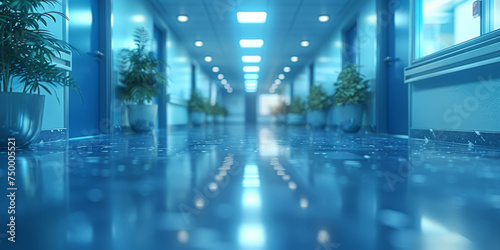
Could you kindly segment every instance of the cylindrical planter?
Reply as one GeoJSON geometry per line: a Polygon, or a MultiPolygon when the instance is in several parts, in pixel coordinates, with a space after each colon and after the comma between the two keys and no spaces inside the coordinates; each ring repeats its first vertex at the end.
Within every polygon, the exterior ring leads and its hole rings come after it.
{"type": "Polygon", "coordinates": [[[204,124],[203,123],[205,122],[205,113],[203,112],[195,111],[191,111],[189,115],[190,117],[190,121],[191,125],[195,126],[199,126],[204,124]]]}
{"type": "Polygon", "coordinates": [[[306,117],[305,114],[302,114],[290,113],[288,114],[287,115],[287,124],[292,125],[304,125],[306,121],[306,117]]]}
{"type": "Polygon", "coordinates": [[[0,147],[7,147],[9,138],[15,138],[15,147],[26,147],[33,142],[40,133],[42,125],[45,96],[41,95],[7,92],[0,92],[0,147]]]}
{"type": "Polygon", "coordinates": [[[206,115],[206,120],[207,124],[213,124],[214,120],[214,115],[206,115]]]}
{"type": "Polygon", "coordinates": [[[128,105],[128,113],[129,123],[132,130],[137,133],[141,133],[148,132],[152,131],[155,127],[157,117],[158,105],[155,104],[151,105],[138,104],[140,105],[128,105]]]}
{"type": "Polygon", "coordinates": [[[225,116],[221,115],[216,115],[215,118],[215,123],[218,124],[223,124],[225,119],[225,116]]]}
{"type": "Polygon", "coordinates": [[[349,133],[357,133],[360,129],[362,125],[363,113],[363,107],[360,105],[346,105],[342,106],[335,106],[334,109],[336,109],[337,119],[339,126],[344,132],[349,133]]]}
{"type": "Polygon", "coordinates": [[[325,127],[326,123],[326,112],[323,110],[311,110],[307,112],[307,121],[310,127],[314,129],[321,129],[325,127]]]}

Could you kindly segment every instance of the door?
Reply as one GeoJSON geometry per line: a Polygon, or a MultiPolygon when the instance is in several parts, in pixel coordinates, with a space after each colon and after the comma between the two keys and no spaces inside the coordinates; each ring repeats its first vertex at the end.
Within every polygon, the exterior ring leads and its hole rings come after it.
{"type": "Polygon", "coordinates": [[[69,42],[80,51],[81,55],[73,54],[73,70],[71,74],[77,82],[83,97],[83,103],[79,94],[74,91],[70,91],[69,98],[69,137],[75,137],[88,136],[102,133],[102,128],[99,128],[100,116],[101,94],[99,90],[100,82],[100,73],[101,63],[104,59],[104,52],[99,48],[100,30],[100,17],[99,8],[103,1],[95,0],[68,0],[68,7],[70,20],[69,25],[69,42]]]}
{"type": "Polygon", "coordinates": [[[387,0],[387,10],[391,17],[387,27],[387,55],[381,62],[386,64],[387,82],[387,133],[394,134],[408,135],[408,87],[404,82],[404,69],[408,66],[409,48],[409,27],[407,19],[409,15],[409,1],[387,0]]]}
{"type": "MultiPolygon", "coordinates": [[[[157,26],[154,26],[154,30],[152,44],[152,50],[154,58],[164,62],[166,61],[165,47],[164,45],[166,42],[166,33],[162,29],[157,26]]],[[[159,98],[155,98],[155,103],[158,104],[158,118],[157,127],[164,130],[167,126],[167,112],[166,108],[167,102],[166,103],[167,97],[167,87],[165,86],[160,89],[161,94],[157,97],[159,98]]],[[[158,71],[166,74],[165,69],[165,65],[160,64],[158,67],[158,71]]]]}
{"type": "Polygon", "coordinates": [[[255,93],[246,93],[245,112],[245,121],[247,125],[255,125],[257,122],[257,116],[256,118],[257,112],[257,94],[255,93]]]}

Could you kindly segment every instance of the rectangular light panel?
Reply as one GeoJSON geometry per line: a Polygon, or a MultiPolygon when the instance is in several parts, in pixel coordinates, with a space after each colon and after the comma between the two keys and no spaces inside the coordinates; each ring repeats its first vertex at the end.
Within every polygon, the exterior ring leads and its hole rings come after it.
{"type": "Polygon", "coordinates": [[[244,79],[249,80],[254,80],[259,79],[259,75],[257,74],[244,74],[244,79]]]}
{"type": "Polygon", "coordinates": [[[240,42],[239,41],[241,47],[246,48],[259,48],[263,46],[264,42],[262,39],[241,39],[240,42]]]}
{"type": "Polygon", "coordinates": [[[265,23],[267,18],[267,13],[265,12],[237,12],[237,18],[239,23],[265,23]]]}
{"type": "Polygon", "coordinates": [[[258,72],[260,71],[260,67],[256,66],[244,66],[243,69],[244,72],[258,72]]]}
{"type": "Polygon", "coordinates": [[[261,56],[243,56],[242,59],[243,62],[246,63],[257,63],[261,61],[261,56]]]}

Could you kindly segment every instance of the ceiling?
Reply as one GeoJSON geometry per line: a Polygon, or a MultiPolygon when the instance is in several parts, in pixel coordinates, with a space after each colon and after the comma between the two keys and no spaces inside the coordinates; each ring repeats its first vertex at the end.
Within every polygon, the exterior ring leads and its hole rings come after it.
{"type": "Polygon", "coordinates": [[[202,68],[213,79],[219,81],[217,77],[220,72],[224,75],[231,87],[236,90],[244,90],[244,77],[243,66],[251,66],[255,65],[260,67],[258,92],[263,93],[268,91],[279,74],[285,74],[285,82],[291,79],[312,60],[318,50],[328,39],[336,23],[341,19],[339,15],[348,4],[349,0],[149,0],[163,16],[168,25],[202,68]],[[238,23],[236,14],[240,11],[262,11],[267,12],[267,23],[238,23]],[[240,48],[239,39],[264,39],[264,44],[263,48],[240,48]],[[245,55],[257,55],[262,57],[262,61],[258,63],[243,63],[241,59],[245,55]],[[183,23],[177,21],[177,16],[182,14],[187,15],[189,20],[183,23]],[[329,15],[330,21],[322,23],[318,21],[319,15],[329,15]],[[204,47],[195,47],[194,42],[198,40],[203,41],[204,47]],[[302,47],[300,43],[305,40],[309,41],[310,47],[302,47]],[[291,62],[291,56],[299,56],[299,62],[291,62]],[[211,56],[214,60],[208,63],[203,60],[207,56],[211,56]],[[211,72],[214,66],[221,68],[219,73],[211,72]],[[291,71],[287,73],[282,72],[284,67],[290,67],[291,71]]]}

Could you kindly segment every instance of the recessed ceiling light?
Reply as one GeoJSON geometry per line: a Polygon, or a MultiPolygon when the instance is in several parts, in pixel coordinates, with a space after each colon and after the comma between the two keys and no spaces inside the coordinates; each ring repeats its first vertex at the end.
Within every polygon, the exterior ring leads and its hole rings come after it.
{"type": "Polygon", "coordinates": [[[298,62],[298,60],[299,60],[297,56],[292,56],[291,59],[292,62],[298,62]]]}
{"type": "Polygon", "coordinates": [[[283,74],[279,74],[278,78],[281,80],[284,80],[285,79],[285,75],[283,74]]]}
{"type": "Polygon", "coordinates": [[[132,17],[132,21],[136,23],[141,23],[145,22],[146,19],[145,16],[141,15],[135,15],[133,16],[132,17]]]}
{"type": "Polygon", "coordinates": [[[291,68],[289,67],[285,67],[284,66],[283,71],[287,73],[291,71],[291,68]]]}
{"type": "Polygon", "coordinates": [[[228,82],[226,79],[222,79],[221,82],[221,84],[225,85],[229,83],[228,82]]]}
{"type": "Polygon", "coordinates": [[[207,56],[204,58],[205,62],[212,62],[213,58],[209,56],[207,56]]]}
{"type": "Polygon", "coordinates": [[[242,59],[243,62],[248,63],[257,63],[261,61],[261,56],[243,56],[242,59]]]}
{"type": "Polygon", "coordinates": [[[219,74],[218,77],[219,81],[220,80],[224,79],[224,75],[223,74],[219,74]]]}
{"type": "Polygon", "coordinates": [[[231,88],[232,87],[228,84],[223,87],[227,90],[231,88]]]}
{"type": "Polygon", "coordinates": [[[244,72],[258,72],[260,71],[260,67],[256,66],[244,66],[243,69],[244,72]]]}
{"type": "Polygon", "coordinates": [[[257,80],[246,80],[245,83],[246,86],[257,86],[258,82],[257,80]]]}
{"type": "Polygon", "coordinates": [[[187,22],[189,19],[187,15],[178,15],[177,18],[178,21],[181,22],[187,22]]]}
{"type": "Polygon", "coordinates": [[[241,39],[240,42],[239,41],[241,47],[246,48],[259,48],[263,46],[264,42],[262,39],[241,39]]]}
{"type": "Polygon", "coordinates": [[[328,22],[330,18],[328,15],[320,15],[318,18],[319,21],[322,22],[328,22]]]}
{"type": "Polygon", "coordinates": [[[197,47],[201,47],[205,44],[201,41],[195,41],[194,45],[197,47]]]}
{"type": "Polygon", "coordinates": [[[231,88],[232,89],[228,89],[227,91],[229,94],[233,92],[233,89],[231,88]]]}
{"type": "Polygon", "coordinates": [[[255,80],[259,79],[259,75],[257,74],[244,74],[244,79],[249,80],[255,80]]]}
{"type": "Polygon", "coordinates": [[[214,67],[213,66],[212,71],[215,73],[219,72],[220,68],[219,70],[219,67],[214,67]]]}
{"type": "Polygon", "coordinates": [[[308,47],[310,45],[309,41],[302,41],[301,44],[302,47],[308,47]]]}
{"type": "Polygon", "coordinates": [[[281,80],[279,79],[277,79],[273,82],[277,85],[281,84],[281,80]]]}
{"type": "Polygon", "coordinates": [[[267,18],[267,13],[265,12],[237,12],[237,18],[239,23],[265,23],[267,18]]]}
{"type": "Polygon", "coordinates": [[[272,88],[268,91],[272,94],[276,93],[275,92],[275,89],[272,88]]]}

